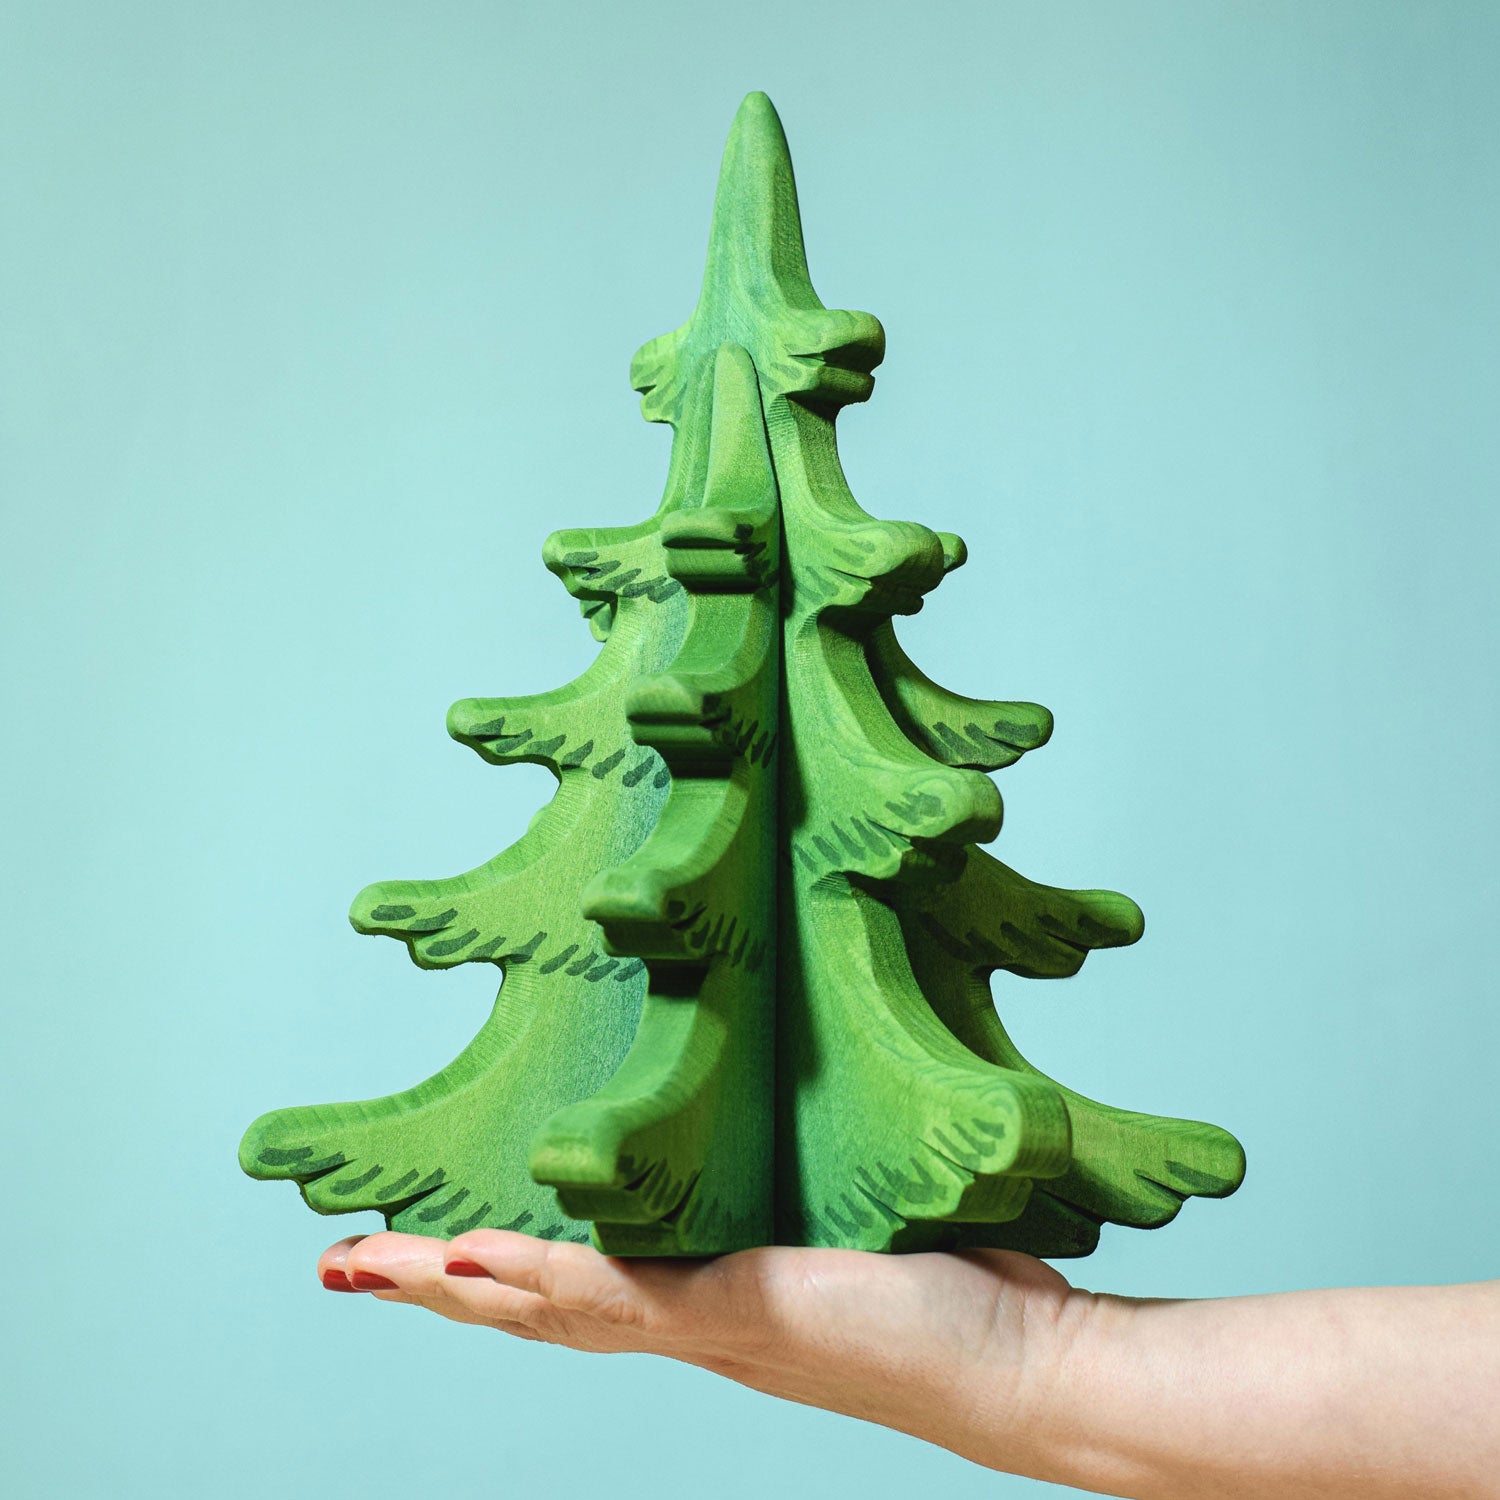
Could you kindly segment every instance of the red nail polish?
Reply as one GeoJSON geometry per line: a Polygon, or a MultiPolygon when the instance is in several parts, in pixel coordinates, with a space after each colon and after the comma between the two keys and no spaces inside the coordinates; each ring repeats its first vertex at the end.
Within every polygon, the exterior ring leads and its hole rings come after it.
{"type": "Polygon", "coordinates": [[[483,1267],[472,1261],[464,1259],[455,1259],[447,1263],[445,1267],[445,1273],[450,1276],[471,1277],[479,1278],[490,1277],[490,1273],[483,1267]]]}
{"type": "Polygon", "coordinates": [[[355,1291],[372,1291],[397,1289],[397,1283],[377,1274],[358,1270],[350,1272],[349,1279],[355,1291]]]}
{"type": "Polygon", "coordinates": [[[321,1281],[324,1288],[330,1291],[341,1292],[352,1292],[356,1290],[342,1271],[337,1269],[328,1269],[321,1273],[321,1281]]]}

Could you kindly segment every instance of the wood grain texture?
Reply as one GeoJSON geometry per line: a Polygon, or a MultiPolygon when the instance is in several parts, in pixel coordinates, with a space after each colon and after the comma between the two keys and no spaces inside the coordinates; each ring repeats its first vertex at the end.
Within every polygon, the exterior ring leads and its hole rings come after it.
{"type": "Polygon", "coordinates": [[[988,1245],[1052,1256],[1088,1254],[1104,1221],[1154,1228],[1191,1197],[1231,1193],[1244,1172],[1239,1143],[1216,1126],[1120,1111],[1076,1095],[1031,1066],[1010,1043],[990,996],[991,974],[1062,979],[1094,950],[1136,942],[1143,919],[1127,896],[1037,886],[981,849],[1001,828],[994,772],[1047,742],[1052,717],[1035,703],[974,701],[938,687],[906,657],[891,626],[967,556],[961,539],[914,522],[875,520],[854,501],[839,465],[834,424],[842,406],[869,398],[885,338],[872,315],[825,309],[808,278],[790,156],[770,100],[752,93],[738,112],[723,159],[701,297],[686,325],[643,346],[631,368],[645,417],[674,428],[666,490],[656,515],[636,526],[557,532],[543,551],[602,643],[598,659],[574,684],[530,698],[465,700],[449,713],[449,731],[492,763],[544,763],[560,783],[522,840],[479,869],[444,881],[386,881],[359,894],[350,917],[358,931],[396,937],[424,968],[483,961],[501,969],[501,992],[487,1025],[451,1066],[407,1092],[376,1101],[275,1111],[251,1125],[240,1150],[247,1173],[297,1181],[308,1204],[326,1214],[378,1207],[393,1227],[448,1236],[482,1224],[595,1243],[615,1254],[704,1255],[770,1242],[901,1250],[988,1245]]]}

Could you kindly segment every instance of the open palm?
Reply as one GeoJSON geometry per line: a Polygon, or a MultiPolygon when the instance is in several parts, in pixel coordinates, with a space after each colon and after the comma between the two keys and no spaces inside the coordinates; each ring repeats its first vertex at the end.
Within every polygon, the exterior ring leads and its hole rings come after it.
{"type": "Polygon", "coordinates": [[[994,1440],[1025,1424],[1029,1397],[1046,1376],[1071,1306],[1081,1312],[1088,1299],[1042,1262],[1014,1252],[987,1251],[893,1257],[855,1251],[767,1246],[705,1261],[611,1259],[584,1245],[547,1241],[500,1230],[476,1230],[453,1241],[391,1233],[340,1241],[323,1253],[318,1270],[325,1286],[423,1306],[455,1321],[492,1327],[518,1336],[596,1352],[651,1352],[698,1365],[770,1394],[881,1423],[992,1462],[974,1447],[976,1424],[994,1440]]]}

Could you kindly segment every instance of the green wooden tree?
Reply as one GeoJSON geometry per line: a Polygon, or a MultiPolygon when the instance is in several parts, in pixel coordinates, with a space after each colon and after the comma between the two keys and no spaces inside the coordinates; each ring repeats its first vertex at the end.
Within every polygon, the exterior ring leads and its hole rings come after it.
{"type": "Polygon", "coordinates": [[[993,971],[1050,979],[1075,973],[1091,950],[1134,943],[1143,918],[1124,895],[1038,886],[983,851],[1002,821],[993,772],[1047,741],[1052,718],[1037,704],[967,700],[936,686],[904,655],[891,626],[966,557],[958,537],[867,515],[848,491],[835,444],[839,408],[869,398],[885,339],[873,316],[825,309],[808,279],[790,156],[771,101],[752,93],[738,112],[723,159],[702,290],[690,320],[638,352],[631,372],[646,418],[674,428],[665,493],[656,515],[634,526],[557,532],[543,552],[603,644],[594,665],[570,685],[535,697],[463,700],[449,712],[449,732],[495,765],[526,760],[552,769],[560,785],[518,844],[454,879],[378,883],[355,898],[353,926],[400,939],[421,967],[492,963],[504,977],[490,1020],[452,1065],[407,1092],[368,1102],[276,1110],[246,1132],[240,1162],[253,1177],[293,1179],[320,1213],[379,1208],[393,1228],[449,1237],[482,1224],[595,1243],[616,1254],[708,1254],[771,1242],[894,1250],[996,1245],[1054,1257],[1088,1253],[1105,1221],[1150,1228],[1168,1221],[1188,1195],[1225,1196],[1241,1181],[1243,1152],[1216,1126],[1131,1113],[1083,1099],[1034,1069],[1011,1044],[990,998],[993,971]]]}

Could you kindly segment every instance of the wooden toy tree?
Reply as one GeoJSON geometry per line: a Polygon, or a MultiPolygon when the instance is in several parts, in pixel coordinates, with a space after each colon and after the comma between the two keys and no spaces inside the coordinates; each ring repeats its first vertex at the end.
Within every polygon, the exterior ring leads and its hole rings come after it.
{"type": "Polygon", "coordinates": [[[1038,886],[979,848],[999,833],[1002,803],[988,775],[1047,741],[1052,717],[1037,704],[975,701],[940,689],[904,655],[891,626],[966,557],[958,537],[867,515],[846,487],[834,439],[839,408],[869,398],[885,339],[873,316],[824,309],[807,275],[790,155],[770,100],[752,93],[738,111],[723,160],[702,291],[690,321],[639,351],[631,371],[646,417],[675,431],[664,497],[654,517],[632,526],[563,531],[548,539],[543,560],[576,598],[603,648],[577,681],[536,697],[462,700],[449,712],[449,732],[495,765],[524,760],[551,768],[560,786],[521,840],[478,869],[447,880],[382,882],[355,898],[352,925],[401,940],[421,967],[492,963],[504,978],[491,1018],[454,1063],[410,1091],[370,1102],[277,1110],[249,1128],[240,1159],[251,1176],[293,1179],[320,1213],[379,1208],[393,1228],[449,1237],[483,1224],[595,1243],[613,1254],[695,1255],[773,1242],[893,1250],[996,1245],[1053,1257],[1088,1253],[1105,1221],[1150,1228],[1168,1221],[1188,1195],[1223,1196],[1239,1185],[1244,1157],[1233,1137],[1211,1125],[1130,1113],[1083,1099],[1037,1071],[1014,1048],[991,1003],[992,972],[1047,979],[1074,974],[1090,950],[1133,943],[1143,931],[1140,910],[1124,895],[1038,886]]]}

